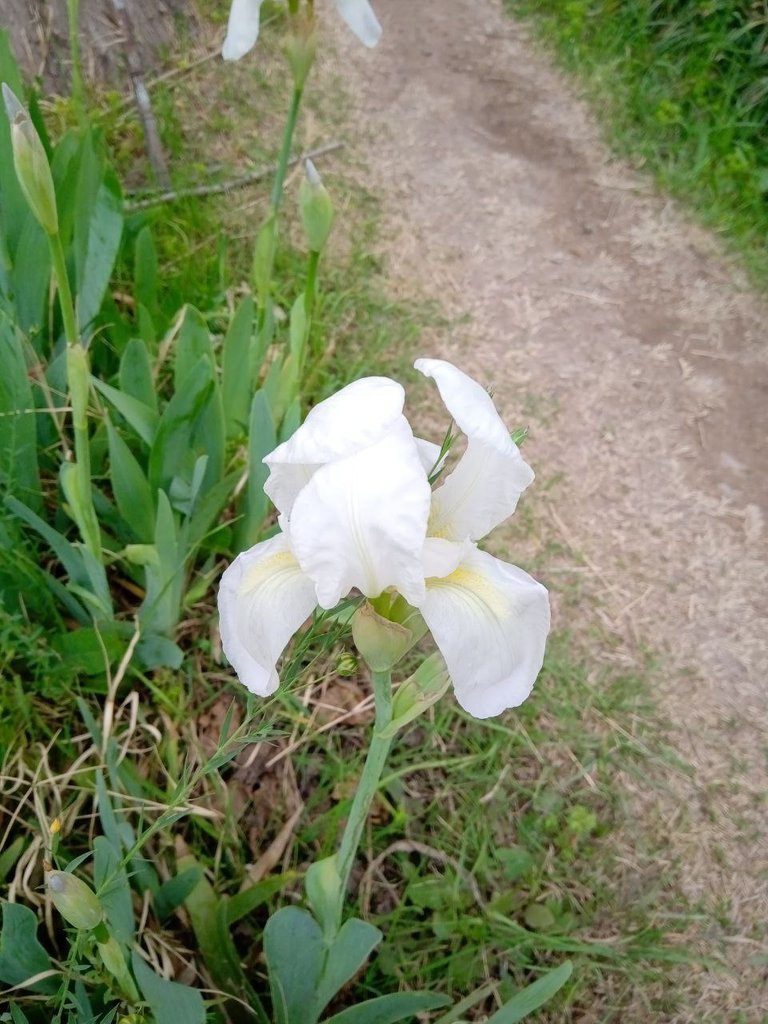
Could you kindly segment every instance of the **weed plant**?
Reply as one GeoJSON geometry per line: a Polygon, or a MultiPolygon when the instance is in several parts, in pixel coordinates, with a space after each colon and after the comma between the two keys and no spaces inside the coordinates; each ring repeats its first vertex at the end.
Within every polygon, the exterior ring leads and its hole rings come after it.
{"type": "Polygon", "coordinates": [[[689,205],[740,254],[763,288],[768,280],[768,8],[760,0],[568,0],[505,0],[510,13],[531,19],[538,36],[555,49],[563,64],[584,83],[586,93],[602,116],[611,142],[654,176],[660,186],[689,205]]]}

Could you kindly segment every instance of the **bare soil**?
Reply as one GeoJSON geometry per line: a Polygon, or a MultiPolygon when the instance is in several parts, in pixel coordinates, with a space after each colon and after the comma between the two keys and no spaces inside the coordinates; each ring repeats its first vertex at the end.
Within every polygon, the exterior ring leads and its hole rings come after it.
{"type": "MultiPolygon", "coordinates": [[[[443,0],[439,3],[379,2],[384,38],[375,52],[362,51],[346,33],[337,32],[338,68],[354,101],[356,126],[385,211],[391,284],[407,294],[437,297],[455,324],[426,338],[423,353],[450,359],[491,386],[509,424],[529,423],[526,455],[538,474],[523,511],[537,522],[538,551],[553,553],[541,577],[553,588],[557,627],[603,638],[591,650],[596,664],[646,665],[649,650],[657,657],[656,696],[671,720],[680,757],[694,769],[691,783],[681,774],[671,794],[635,792],[637,806],[683,866],[685,897],[707,909],[710,932],[716,912],[726,922],[705,950],[723,954],[731,970],[691,971],[689,1008],[669,1020],[766,1021],[768,989],[764,956],[768,915],[767,748],[768,582],[765,516],[768,511],[768,350],[765,339],[766,306],[725,258],[717,242],[625,164],[611,157],[587,108],[495,0],[443,0]],[[563,580],[577,581],[579,600],[569,599],[563,580]]],[[[512,561],[525,555],[495,546],[512,561]]],[[[625,1020],[647,1021],[640,1008],[625,1020]]]]}

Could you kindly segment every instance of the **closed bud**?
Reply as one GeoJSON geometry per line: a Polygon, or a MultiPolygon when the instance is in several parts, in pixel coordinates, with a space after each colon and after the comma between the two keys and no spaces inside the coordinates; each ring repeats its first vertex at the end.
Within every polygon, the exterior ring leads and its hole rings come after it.
{"type": "Polygon", "coordinates": [[[295,91],[302,91],[313,63],[317,46],[317,38],[313,19],[309,16],[302,16],[298,15],[292,18],[293,31],[286,46],[287,59],[293,74],[295,91]]]}
{"type": "Polygon", "coordinates": [[[54,905],[64,919],[74,927],[80,930],[92,930],[102,922],[104,915],[103,907],[97,896],[88,885],[72,873],[64,871],[51,871],[47,877],[47,887],[54,905]]]}
{"type": "Polygon", "coordinates": [[[376,612],[370,603],[366,602],[357,609],[352,619],[352,634],[355,645],[369,667],[376,672],[389,671],[412,646],[413,636],[410,630],[402,625],[384,618],[376,612]]]}
{"type": "Polygon", "coordinates": [[[15,170],[22,190],[34,215],[46,232],[51,235],[58,233],[58,219],[54,186],[47,155],[29,114],[7,84],[2,83],[3,98],[9,122],[15,170]]]}
{"type": "Polygon", "coordinates": [[[450,681],[446,667],[441,655],[436,652],[424,661],[420,667],[403,683],[398,688],[393,699],[392,722],[381,732],[382,738],[390,738],[404,726],[412,721],[439,700],[448,688],[450,681]]]}
{"type": "Polygon", "coordinates": [[[346,652],[337,659],[336,671],[339,676],[346,677],[352,676],[356,672],[358,665],[358,660],[351,652],[346,652]]]}
{"type": "Polygon", "coordinates": [[[305,162],[305,176],[301,183],[299,193],[299,205],[301,220],[310,250],[319,253],[324,249],[332,227],[334,216],[333,204],[312,161],[308,159],[305,162]]]}

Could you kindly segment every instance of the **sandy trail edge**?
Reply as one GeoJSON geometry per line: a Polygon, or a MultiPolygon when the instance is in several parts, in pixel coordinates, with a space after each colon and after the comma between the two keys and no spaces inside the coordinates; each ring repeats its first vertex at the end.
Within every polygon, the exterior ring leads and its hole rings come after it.
{"type": "Polygon", "coordinates": [[[469,322],[437,340],[427,354],[449,358],[492,387],[508,422],[531,424],[526,455],[539,474],[527,500],[535,519],[549,512],[553,537],[578,554],[592,601],[580,603],[584,633],[597,621],[623,639],[619,656],[633,662],[645,645],[662,652],[665,674],[657,695],[674,724],[681,755],[695,767],[695,780],[662,814],[674,829],[675,854],[686,864],[686,896],[725,908],[737,935],[731,948],[735,970],[700,985],[698,1020],[763,1020],[768,998],[765,969],[746,964],[764,946],[768,914],[768,841],[765,824],[768,637],[768,563],[764,519],[768,504],[768,362],[765,335],[766,306],[722,260],[714,241],[623,164],[609,158],[590,114],[494,0],[443,0],[439,5],[393,0],[381,6],[384,40],[373,53],[362,51],[346,33],[334,31],[340,72],[354,101],[353,118],[385,210],[392,287],[437,297],[452,315],[469,314],[469,322]]]}

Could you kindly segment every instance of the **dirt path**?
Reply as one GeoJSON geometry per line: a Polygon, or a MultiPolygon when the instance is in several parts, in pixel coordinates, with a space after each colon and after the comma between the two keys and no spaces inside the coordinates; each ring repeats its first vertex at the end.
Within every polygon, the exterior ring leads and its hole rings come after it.
{"type": "Polygon", "coordinates": [[[525,450],[539,477],[527,501],[534,519],[551,517],[551,538],[568,547],[593,599],[576,612],[561,599],[557,627],[590,630],[596,620],[622,639],[617,653],[595,648],[594,657],[636,661],[645,647],[661,654],[658,695],[674,724],[681,755],[695,767],[695,782],[664,810],[677,854],[685,862],[687,895],[725,912],[736,935],[728,946],[735,973],[714,975],[700,988],[699,1020],[764,1020],[765,968],[747,966],[766,940],[768,847],[765,824],[768,638],[768,562],[764,518],[768,508],[768,363],[765,335],[766,308],[725,265],[712,241],[626,167],[608,156],[592,119],[562,79],[531,46],[524,30],[502,14],[499,0],[443,0],[439,3],[380,2],[384,40],[374,53],[362,52],[339,33],[341,72],[356,100],[358,124],[371,138],[369,159],[393,234],[389,262],[394,285],[437,297],[451,313],[471,318],[435,341],[438,351],[492,386],[511,423],[529,422],[532,434],[525,450]]]}

